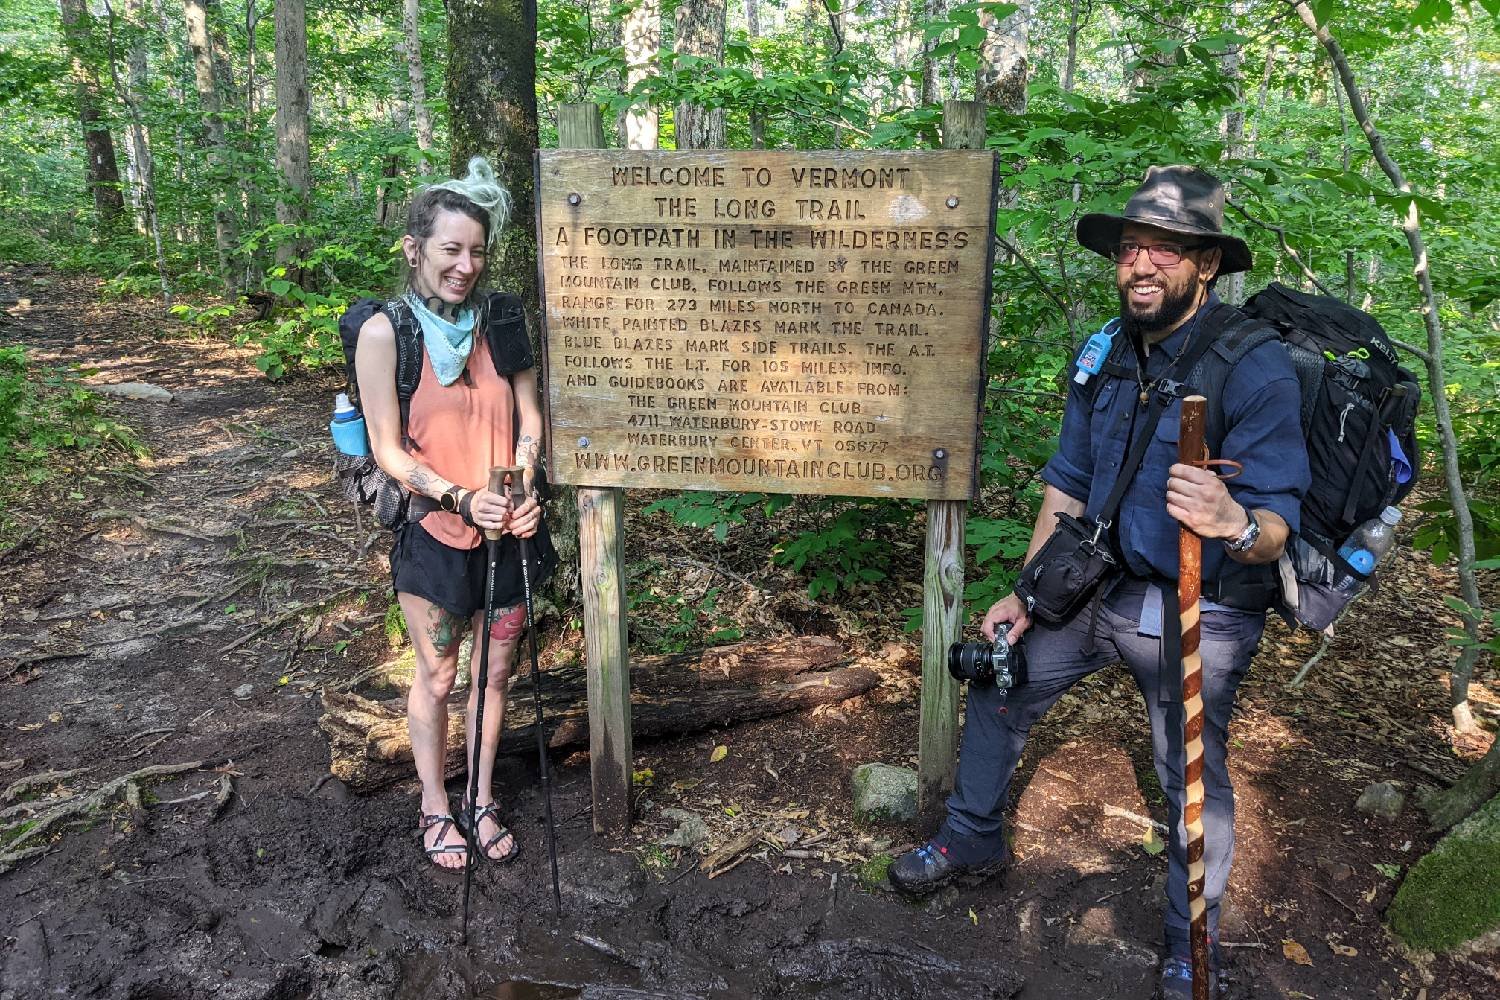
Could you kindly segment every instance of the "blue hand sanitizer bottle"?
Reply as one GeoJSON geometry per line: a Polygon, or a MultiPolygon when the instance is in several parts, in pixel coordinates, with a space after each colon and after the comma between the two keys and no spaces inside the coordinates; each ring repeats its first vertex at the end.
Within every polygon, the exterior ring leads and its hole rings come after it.
{"type": "Polygon", "coordinates": [[[1078,370],[1075,374],[1074,380],[1078,385],[1086,384],[1089,378],[1099,373],[1111,350],[1113,337],[1118,328],[1119,323],[1118,319],[1112,319],[1099,331],[1091,336],[1078,356],[1077,363],[1078,370]]]}
{"type": "Polygon", "coordinates": [[[370,451],[364,419],[345,393],[338,393],[332,420],[329,426],[337,450],[346,455],[361,457],[370,455],[370,451]]]}

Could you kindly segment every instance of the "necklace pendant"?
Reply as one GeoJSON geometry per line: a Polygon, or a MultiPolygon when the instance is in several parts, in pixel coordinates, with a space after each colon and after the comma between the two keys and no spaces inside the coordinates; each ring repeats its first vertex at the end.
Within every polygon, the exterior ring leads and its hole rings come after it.
{"type": "Polygon", "coordinates": [[[1141,404],[1147,404],[1149,401],[1149,392],[1143,388],[1139,393],[1138,399],[1141,404]]]}

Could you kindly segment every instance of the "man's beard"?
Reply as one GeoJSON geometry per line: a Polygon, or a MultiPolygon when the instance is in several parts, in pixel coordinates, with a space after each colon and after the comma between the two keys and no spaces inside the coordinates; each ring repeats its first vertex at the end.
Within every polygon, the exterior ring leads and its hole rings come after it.
{"type": "Polygon", "coordinates": [[[1128,287],[1119,289],[1121,326],[1128,334],[1150,338],[1150,334],[1162,331],[1185,318],[1197,304],[1197,281],[1187,281],[1176,292],[1164,284],[1162,299],[1156,307],[1140,314],[1131,313],[1128,299],[1128,287]]]}

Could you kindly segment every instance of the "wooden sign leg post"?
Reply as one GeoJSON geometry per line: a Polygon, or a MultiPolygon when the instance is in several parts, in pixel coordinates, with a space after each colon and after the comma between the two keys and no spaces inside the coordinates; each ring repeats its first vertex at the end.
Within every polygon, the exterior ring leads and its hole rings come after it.
{"type": "MultiPolygon", "coordinates": [[[[1181,685],[1184,720],[1184,769],[1185,791],[1184,820],[1187,838],[1187,890],[1190,918],[1190,940],[1193,1000],[1208,1000],[1210,969],[1204,889],[1206,880],[1204,823],[1203,741],[1204,715],[1200,646],[1201,540],[1192,530],[1180,529],[1178,594],[1181,634],[1181,685]]],[[[1194,394],[1185,398],[1181,410],[1178,463],[1201,465],[1205,457],[1204,433],[1206,399],[1194,394]]]]}
{"type": "MultiPolygon", "coordinates": [[[[580,583],[583,596],[594,831],[603,835],[626,833],[630,826],[633,751],[625,591],[623,572],[623,490],[618,488],[578,488],[580,583]]],[[[603,131],[598,106],[593,104],[572,104],[559,107],[559,139],[563,148],[600,148],[603,144],[603,131]]]]}
{"type": "MultiPolygon", "coordinates": [[[[919,724],[918,811],[931,822],[940,817],[944,797],[952,787],[957,753],[959,684],[946,670],[947,648],[960,638],[963,624],[964,548],[967,505],[964,501],[929,501],[924,581],[922,664],[923,668],[919,724]]],[[[985,105],[978,102],[947,101],[944,105],[943,147],[983,149],[985,144],[985,105]]]]}

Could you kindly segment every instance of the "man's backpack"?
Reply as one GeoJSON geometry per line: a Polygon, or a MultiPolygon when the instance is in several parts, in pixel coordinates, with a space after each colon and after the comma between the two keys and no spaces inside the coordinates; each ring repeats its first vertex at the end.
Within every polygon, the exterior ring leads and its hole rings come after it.
{"type": "MultiPolygon", "coordinates": [[[[346,391],[351,403],[362,412],[355,363],[360,330],[376,312],[384,312],[394,329],[397,358],[395,375],[403,447],[412,446],[407,434],[411,400],[420,382],[423,368],[423,332],[409,305],[401,298],[385,301],[362,297],[350,305],[339,319],[339,332],[345,359],[346,391]]],[[[482,331],[497,373],[507,377],[534,366],[521,298],[512,294],[491,292],[481,301],[475,329],[482,331]]],[[[372,506],[378,523],[392,530],[405,520],[410,495],[402,485],[380,469],[373,456],[349,456],[338,453],[334,471],[345,497],[358,504],[372,506]]]]}
{"type": "MultiPolygon", "coordinates": [[[[1241,311],[1259,322],[1230,330],[1220,351],[1209,356],[1226,358],[1221,374],[1205,373],[1205,395],[1218,399],[1229,367],[1269,338],[1280,338],[1290,355],[1301,389],[1301,419],[1312,476],[1311,486],[1302,503],[1300,532],[1281,561],[1281,610],[1288,620],[1319,631],[1331,625],[1360,587],[1339,589],[1336,585],[1348,575],[1362,583],[1369,578],[1340,557],[1337,550],[1359,526],[1402,500],[1414,486],[1419,465],[1415,426],[1421,391],[1415,374],[1400,365],[1394,344],[1372,316],[1330,297],[1304,294],[1275,282],[1246,301],[1241,311]]],[[[1210,407],[1209,439],[1222,441],[1222,425],[1215,438],[1216,407],[1210,407]]]]}

